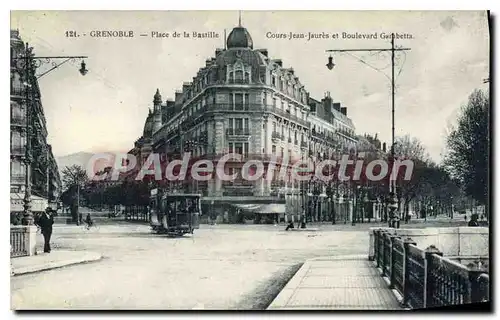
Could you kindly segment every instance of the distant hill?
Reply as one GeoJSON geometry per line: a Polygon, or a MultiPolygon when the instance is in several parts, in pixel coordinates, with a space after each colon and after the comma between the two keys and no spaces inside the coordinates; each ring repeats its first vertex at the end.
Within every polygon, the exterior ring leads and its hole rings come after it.
{"type": "MultiPolygon", "coordinates": [[[[57,157],[56,156],[56,160],[60,172],[67,166],[78,165],[85,169],[86,169],[87,166],[90,160],[95,153],[82,151],[83,152],[79,152],[63,156],[57,157]]],[[[111,153],[116,153],[118,152],[112,151],[108,152],[111,153]]]]}
{"type": "Polygon", "coordinates": [[[67,166],[78,165],[84,168],[86,167],[89,161],[94,154],[95,153],[85,152],[77,152],[79,153],[75,153],[59,157],[56,157],[56,161],[58,165],[59,169],[59,171],[61,171],[67,166]]]}

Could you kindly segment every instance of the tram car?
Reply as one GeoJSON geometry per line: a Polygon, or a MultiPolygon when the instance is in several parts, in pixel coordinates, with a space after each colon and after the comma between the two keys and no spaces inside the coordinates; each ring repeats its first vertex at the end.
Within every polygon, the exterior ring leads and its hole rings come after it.
{"type": "Polygon", "coordinates": [[[166,234],[169,236],[182,236],[189,233],[193,234],[195,229],[199,229],[199,218],[201,214],[201,194],[162,193],[158,188],[151,191],[150,214],[150,224],[153,232],[160,234],[166,234]]]}

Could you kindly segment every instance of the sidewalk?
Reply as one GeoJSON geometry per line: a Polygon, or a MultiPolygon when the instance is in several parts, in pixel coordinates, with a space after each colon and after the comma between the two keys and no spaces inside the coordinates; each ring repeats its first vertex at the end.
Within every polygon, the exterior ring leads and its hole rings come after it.
{"type": "Polygon", "coordinates": [[[53,269],[78,264],[95,261],[102,259],[101,254],[93,252],[79,251],[55,250],[50,253],[41,253],[31,256],[11,258],[11,265],[13,276],[53,269]]]}
{"type": "Polygon", "coordinates": [[[289,310],[296,309],[300,310],[311,309],[348,310],[403,310],[394,294],[380,275],[379,272],[367,258],[366,255],[325,257],[307,260],[304,264],[278,295],[268,308],[268,310],[289,310]]]}

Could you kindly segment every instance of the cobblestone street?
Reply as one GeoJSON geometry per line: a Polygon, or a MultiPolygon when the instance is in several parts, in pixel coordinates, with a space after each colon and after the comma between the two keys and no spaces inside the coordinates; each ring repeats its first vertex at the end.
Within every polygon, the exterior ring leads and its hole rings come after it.
{"type": "Polygon", "coordinates": [[[203,226],[192,235],[181,238],[168,238],[164,236],[151,234],[147,225],[103,225],[97,230],[85,231],[77,227],[55,228],[53,239],[53,250],[87,250],[101,253],[104,258],[99,262],[79,265],[11,278],[12,309],[62,309],[67,308],[90,309],[234,309],[241,305],[251,305],[252,293],[260,287],[265,286],[278,275],[294,265],[302,263],[309,258],[331,255],[358,254],[368,254],[368,233],[364,230],[341,231],[330,228],[320,229],[315,232],[285,232],[283,226],[261,225],[235,226],[231,225],[203,226]]]}

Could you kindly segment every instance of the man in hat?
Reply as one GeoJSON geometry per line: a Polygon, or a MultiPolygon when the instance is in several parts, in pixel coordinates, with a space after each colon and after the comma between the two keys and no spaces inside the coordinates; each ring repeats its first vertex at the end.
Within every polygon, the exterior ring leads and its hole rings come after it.
{"type": "Polygon", "coordinates": [[[54,224],[54,220],[52,214],[52,209],[48,206],[45,211],[40,217],[38,221],[38,225],[40,226],[42,234],[44,238],[44,252],[49,254],[51,250],[50,245],[50,240],[52,232],[52,225],[54,224]]]}

